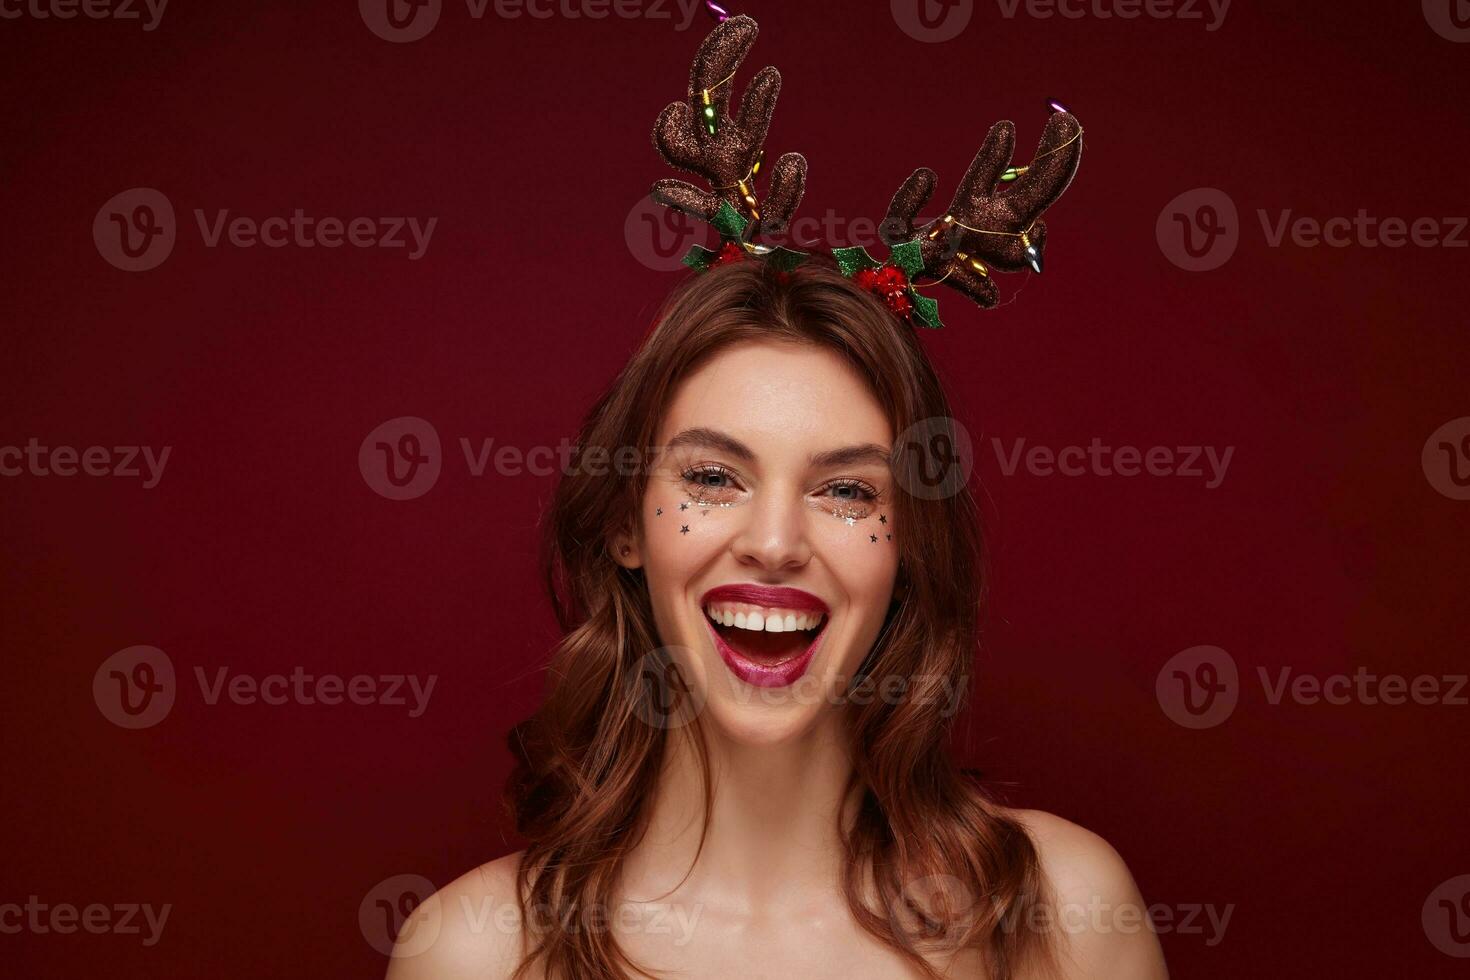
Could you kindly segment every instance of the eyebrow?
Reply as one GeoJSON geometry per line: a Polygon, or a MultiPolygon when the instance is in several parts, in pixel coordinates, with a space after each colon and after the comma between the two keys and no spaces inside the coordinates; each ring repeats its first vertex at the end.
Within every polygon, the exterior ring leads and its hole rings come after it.
{"type": "MultiPolygon", "coordinates": [[[[696,427],[682,431],[669,440],[664,449],[668,451],[687,446],[696,446],[718,450],[747,463],[755,461],[756,454],[742,442],[727,433],[706,427],[696,427]]],[[[833,449],[809,455],[809,464],[818,469],[869,463],[890,466],[890,449],[874,443],[866,443],[833,449]]]]}

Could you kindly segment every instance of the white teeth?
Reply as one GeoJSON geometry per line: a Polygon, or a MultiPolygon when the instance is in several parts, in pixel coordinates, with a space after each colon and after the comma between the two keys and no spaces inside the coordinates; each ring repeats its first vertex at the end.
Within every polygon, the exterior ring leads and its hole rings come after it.
{"type": "Polygon", "coordinates": [[[818,612],[801,612],[772,609],[761,610],[739,609],[709,605],[705,610],[707,616],[715,623],[735,628],[771,632],[789,632],[813,630],[823,623],[824,615],[818,612]]]}

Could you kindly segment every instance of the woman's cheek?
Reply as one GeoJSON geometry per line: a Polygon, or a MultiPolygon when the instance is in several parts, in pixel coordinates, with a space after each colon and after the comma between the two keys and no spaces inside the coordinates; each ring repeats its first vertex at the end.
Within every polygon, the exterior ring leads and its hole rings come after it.
{"type": "Polygon", "coordinates": [[[833,554],[841,554],[844,559],[854,562],[860,568],[873,568],[878,570],[897,565],[897,547],[892,516],[886,509],[874,509],[864,517],[844,516],[821,511],[816,515],[814,533],[833,554]]]}
{"type": "MultiPolygon", "coordinates": [[[[666,571],[674,574],[685,573],[686,578],[708,563],[726,543],[725,536],[729,533],[731,512],[734,508],[703,504],[683,494],[667,490],[649,491],[645,499],[643,524],[645,559],[651,570],[666,571]]],[[[676,588],[684,583],[674,582],[676,588]]]]}

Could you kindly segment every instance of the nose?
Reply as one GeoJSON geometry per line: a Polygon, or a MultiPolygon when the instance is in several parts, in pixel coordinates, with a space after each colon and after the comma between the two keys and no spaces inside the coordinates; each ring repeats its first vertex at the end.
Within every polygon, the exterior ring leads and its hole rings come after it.
{"type": "Polygon", "coordinates": [[[788,570],[802,567],[810,560],[812,553],[807,534],[808,510],[797,493],[768,487],[743,510],[746,521],[731,542],[732,554],[743,566],[768,571],[788,570]]]}

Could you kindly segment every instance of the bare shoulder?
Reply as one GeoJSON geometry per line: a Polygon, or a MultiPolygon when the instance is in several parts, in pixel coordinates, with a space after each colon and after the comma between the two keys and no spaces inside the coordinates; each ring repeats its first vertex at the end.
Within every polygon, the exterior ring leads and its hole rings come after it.
{"type": "Polygon", "coordinates": [[[516,894],[516,878],[522,851],[486,863],[464,874],[426,899],[405,923],[397,939],[387,973],[388,980],[508,980],[521,960],[522,949],[519,907],[516,894]]]}
{"type": "Polygon", "coordinates": [[[1067,940],[1060,960],[1061,976],[1066,980],[1103,977],[1124,980],[1166,980],[1167,972],[1158,940],[1151,926],[1145,902],[1124,859],[1106,840],[1089,830],[1053,814],[1034,810],[1007,810],[1008,815],[1021,822],[1034,841],[1055,903],[1055,918],[1067,940]]]}

